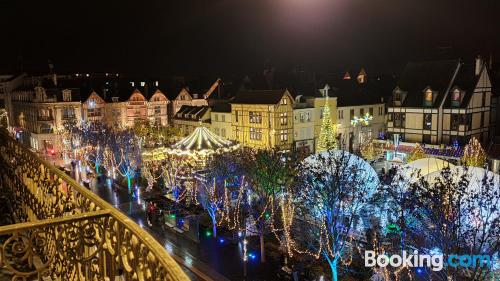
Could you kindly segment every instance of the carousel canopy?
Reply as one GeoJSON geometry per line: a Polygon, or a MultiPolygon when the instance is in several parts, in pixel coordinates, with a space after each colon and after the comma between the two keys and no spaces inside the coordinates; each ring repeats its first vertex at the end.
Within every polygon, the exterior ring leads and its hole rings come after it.
{"type": "Polygon", "coordinates": [[[189,135],[175,144],[170,148],[159,148],[143,153],[143,159],[150,160],[160,160],[165,159],[166,154],[194,156],[207,156],[215,153],[229,151],[236,149],[239,146],[233,142],[218,136],[205,127],[198,127],[189,135]]]}

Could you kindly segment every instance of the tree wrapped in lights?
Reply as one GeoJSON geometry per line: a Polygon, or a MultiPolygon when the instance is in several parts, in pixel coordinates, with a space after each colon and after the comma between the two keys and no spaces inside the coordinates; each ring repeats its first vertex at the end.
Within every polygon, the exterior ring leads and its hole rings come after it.
{"type": "Polygon", "coordinates": [[[252,159],[246,163],[251,165],[247,168],[249,172],[248,178],[250,181],[249,189],[250,201],[249,211],[255,224],[255,228],[260,238],[261,254],[261,262],[265,262],[264,237],[269,230],[273,220],[276,219],[272,216],[277,212],[278,205],[277,198],[284,186],[288,185],[292,178],[291,170],[289,166],[290,162],[288,158],[283,154],[275,150],[259,150],[254,155],[252,159]]]}
{"type": "Polygon", "coordinates": [[[374,144],[372,139],[370,139],[362,144],[360,148],[360,152],[363,158],[369,161],[372,161],[376,159],[378,155],[374,144]]]}
{"type": "Polygon", "coordinates": [[[479,141],[474,137],[472,137],[469,142],[465,147],[463,156],[461,160],[463,165],[469,166],[480,167],[484,167],[486,163],[487,159],[487,156],[479,141]]]}
{"type": "Polygon", "coordinates": [[[227,194],[224,186],[218,186],[216,183],[215,178],[211,179],[202,178],[197,181],[198,187],[199,202],[207,212],[212,222],[212,234],[214,238],[217,236],[217,225],[218,217],[224,204],[227,194]]]}
{"type": "Polygon", "coordinates": [[[337,144],[336,135],[337,137],[336,129],[336,125],[332,123],[329,103],[328,102],[328,96],[326,96],[325,102],[325,106],[323,110],[323,115],[321,123],[321,127],[317,145],[316,149],[317,153],[331,149],[337,149],[337,144]]]}
{"type": "Polygon", "coordinates": [[[300,237],[295,237],[295,243],[298,244],[296,251],[308,253],[316,258],[323,257],[330,265],[333,281],[338,281],[338,266],[350,264],[355,243],[353,239],[356,232],[361,231],[363,225],[360,218],[367,216],[363,213],[367,209],[369,201],[375,193],[378,183],[378,176],[368,163],[356,156],[344,151],[330,150],[306,158],[299,169],[297,199],[300,203],[296,216],[301,218],[301,232],[300,237]]]}
{"type": "Polygon", "coordinates": [[[117,166],[110,168],[117,170],[120,175],[127,179],[127,187],[130,194],[132,191],[132,180],[135,176],[141,164],[141,154],[139,144],[133,132],[129,130],[125,130],[120,132],[116,132],[110,135],[108,143],[109,148],[112,153],[113,154],[109,156],[114,158],[107,163],[113,163],[117,166]]]}
{"type": "MultiPolygon", "coordinates": [[[[498,175],[481,168],[473,167],[462,167],[458,166],[451,169],[447,168],[442,170],[439,176],[430,182],[423,177],[415,187],[415,196],[419,210],[419,219],[422,225],[421,233],[426,233],[421,237],[427,249],[433,249],[447,257],[452,254],[458,253],[473,256],[481,255],[496,256],[500,247],[500,179],[498,175]]],[[[494,263],[489,265],[479,264],[476,259],[471,267],[446,267],[440,271],[432,272],[431,276],[432,280],[488,280],[492,277],[492,271],[497,270],[494,263]]]]}
{"type": "Polygon", "coordinates": [[[418,143],[416,143],[407,159],[408,163],[412,162],[416,160],[426,158],[427,156],[422,146],[418,143]]]}

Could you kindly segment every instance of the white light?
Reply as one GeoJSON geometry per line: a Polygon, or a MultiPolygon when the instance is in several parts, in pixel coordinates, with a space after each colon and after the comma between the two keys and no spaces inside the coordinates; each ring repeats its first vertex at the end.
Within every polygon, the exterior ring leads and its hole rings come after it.
{"type": "Polygon", "coordinates": [[[145,82],[140,82],[141,87],[144,87],[145,86],[145,82]]]}

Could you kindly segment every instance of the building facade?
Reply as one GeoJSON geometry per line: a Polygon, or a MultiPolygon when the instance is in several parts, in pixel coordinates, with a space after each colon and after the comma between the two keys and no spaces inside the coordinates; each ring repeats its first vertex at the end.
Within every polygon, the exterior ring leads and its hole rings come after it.
{"type": "Polygon", "coordinates": [[[388,127],[388,132],[407,142],[415,142],[431,144],[465,145],[472,136],[484,143],[491,142],[494,134],[490,134],[490,116],[492,108],[491,99],[491,82],[485,64],[478,58],[474,64],[467,64],[459,60],[442,61],[415,63],[409,63],[405,68],[396,88],[394,89],[391,104],[388,109],[389,114],[388,127]]]}
{"type": "Polygon", "coordinates": [[[210,129],[217,135],[226,139],[234,140],[234,136],[232,134],[232,122],[231,105],[227,103],[223,103],[212,106],[210,119],[211,120],[210,129]]]}
{"type": "Polygon", "coordinates": [[[294,100],[288,90],[270,90],[266,91],[248,91],[238,93],[231,102],[231,111],[232,133],[235,139],[243,145],[255,148],[265,149],[274,148],[282,150],[288,150],[293,148],[293,104],[294,100]]]}

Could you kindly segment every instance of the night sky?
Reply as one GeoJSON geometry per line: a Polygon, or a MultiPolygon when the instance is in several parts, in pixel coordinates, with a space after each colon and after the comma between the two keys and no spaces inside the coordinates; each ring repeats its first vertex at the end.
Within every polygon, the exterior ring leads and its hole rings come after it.
{"type": "Polygon", "coordinates": [[[500,60],[500,0],[249,0],[234,0],[92,1],[34,1],[0,0],[2,35],[0,47],[0,71],[19,71],[22,64],[24,71],[47,70],[47,60],[51,59],[59,72],[98,72],[117,71],[144,75],[187,74],[240,74],[257,71],[269,66],[285,69],[295,67],[317,71],[330,71],[345,68],[363,66],[380,71],[389,71],[411,60],[460,57],[471,59],[477,54],[494,54],[495,60],[500,60]]]}

